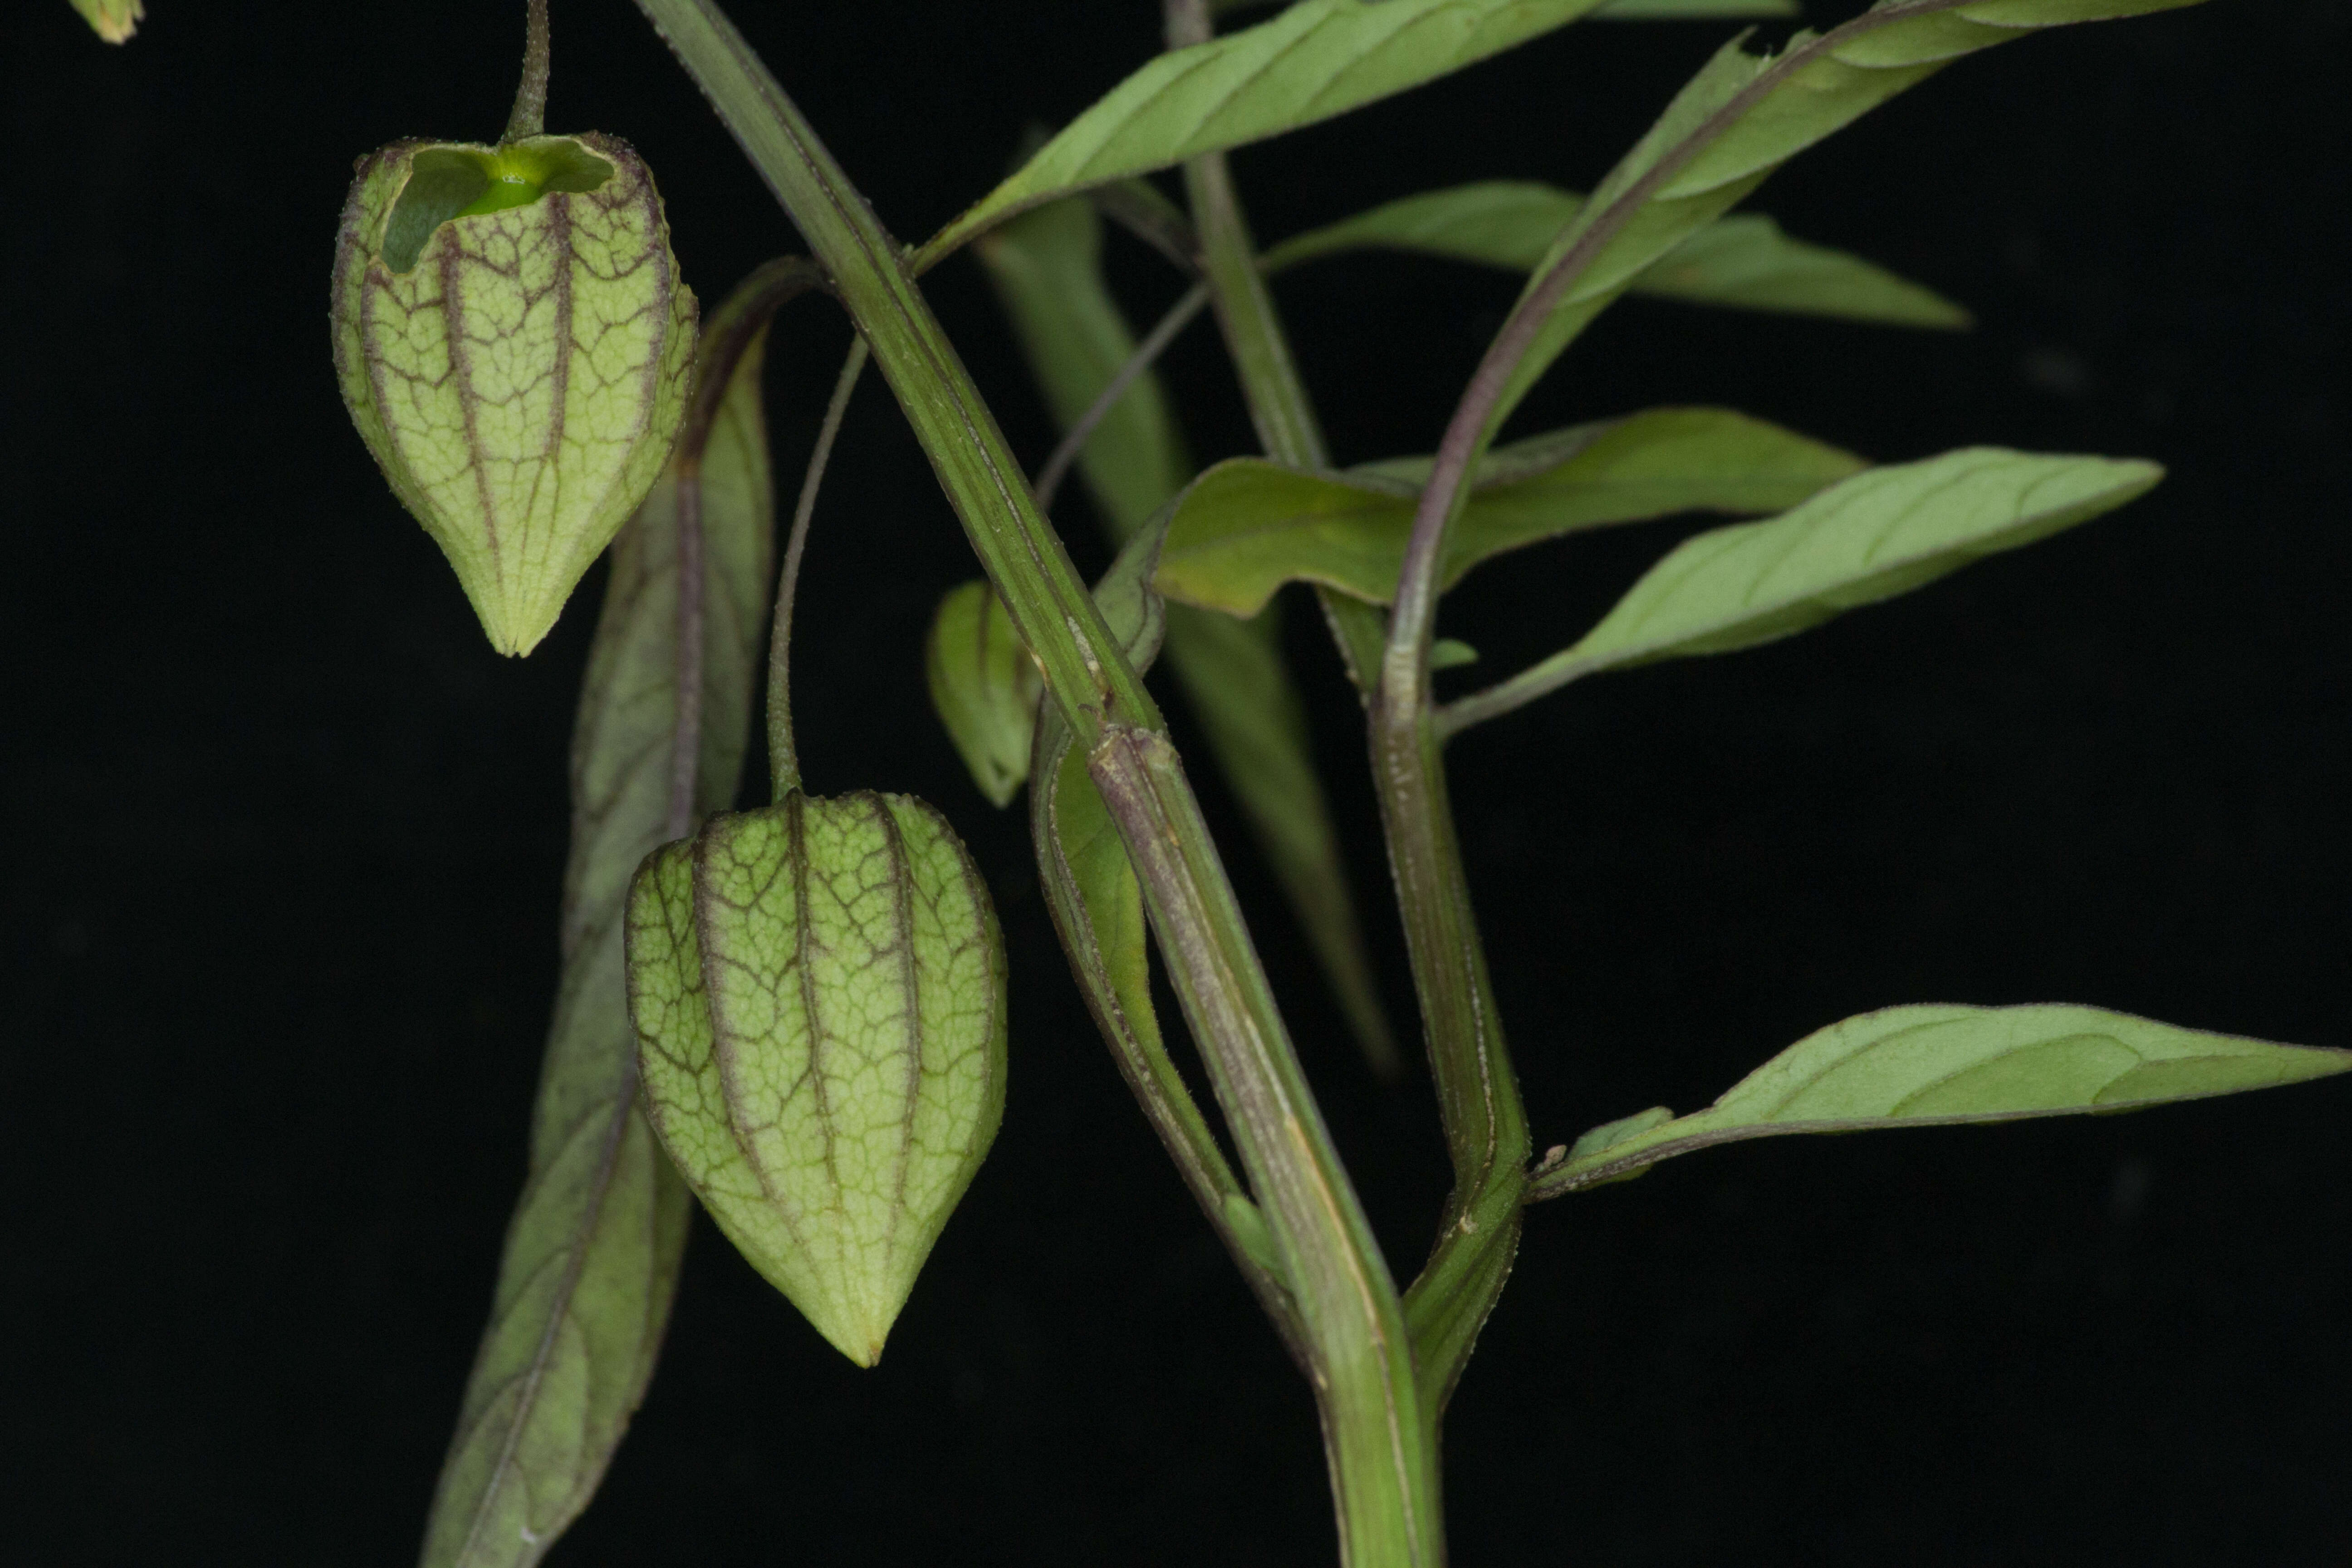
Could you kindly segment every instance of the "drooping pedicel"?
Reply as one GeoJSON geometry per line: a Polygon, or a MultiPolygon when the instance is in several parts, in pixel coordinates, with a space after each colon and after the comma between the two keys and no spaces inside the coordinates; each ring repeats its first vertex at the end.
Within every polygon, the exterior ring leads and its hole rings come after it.
{"type": "Polygon", "coordinates": [[[646,859],[632,889],[627,929],[629,989],[648,1116],[682,1174],[733,1243],[839,1349],[859,1365],[873,1365],[928,1254],[985,1154],[1002,1117],[1005,1068],[1005,984],[1002,940],[983,881],[943,817],[918,799],[868,792],[824,800],[793,791],[766,810],[716,817],[697,839],[667,846],[646,859]]]}
{"type": "Polygon", "coordinates": [[[529,138],[500,146],[413,142],[395,143],[362,161],[342,216],[334,269],[331,320],[337,375],[354,422],[395,492],[447,555],[495,647],[520,656],[543,639],[580,578],[643,500],[665,464],[688,406],[696,330],[696,300],[679,277],[661,203],[648,170],[626,142],[591,133],[529,138]]]}

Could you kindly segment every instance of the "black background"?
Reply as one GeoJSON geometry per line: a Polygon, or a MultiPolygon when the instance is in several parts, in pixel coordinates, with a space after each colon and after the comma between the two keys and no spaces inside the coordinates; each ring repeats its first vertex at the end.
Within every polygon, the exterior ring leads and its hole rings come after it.
{"type": "MultiPolygon", "coordinates": [[[[329,239],[352,157],[400,134],[493,135],[509,94],[519,5],[226,6],[163,0],[134,45],[109,50],[53,0],[0,16],[0,388],[5,990],[0,1537],[19,1563],[408,1562],[489,1295],[553,980],[566,733],[601,575],[528,662],[495,658],[436,552],[388,495],[337,402],[323,330],[329,239]]],[[[1779,174],[1754,203],[1804,237],[1858,248],[1970,304],[1980,330],[1948,338],[1632,303],[1604,319],[1521,416],[1528,430],[1664,402],[1726,402],[1891,459],[1974,442],[2158,457],[2173,478],[2126,512],[1780,646],[1586,685],[1455,746],[1456,802],[1539,1145],[1648,1104],[1700,1105],[1769,1053],[1835,1017],[1900,1001],[2080,1000],[2267,1037],[2352,1047],[2345,977],[2351,478],[2341,58],[2352,27],[2337,0],[2261,0],[2032,39],[1962,64],[1779,174]]],[[[2352,1086],[2337,1083],[2127,1118],[1730,1148],[1532,1214],[1517,1274],[1449,1415],[1447,1494],[1462,1563],[2326,1562],[2346,1556],[2352,1086]]],[[[795,676],[812,787],[912,790],[952,813],[995,883],[1013,961],[1014,1067],[1004,1131],[874,1373],[852,1369],[700,1226],[659,1377],[563,1563],[1322,1563],[1333,1551],[1310,1401],[1185,1199],[1079,1011],[1034,888],[1018,813],[992,815],[963,777],[923,700],[918,637],[938,593],[975,568],[902,422],[869,384],[821,510],[795,676]]],[[[740,20],[898,234],[926,235],[999,175],[1025,123],[1070,116],[1155,47],[1149,3],[743,5],[740,20]]],[[[1727,28],[1589,26],[1235,160],[1267,239],[1416,188],[1497,174],[1590,185],[1727,28]]],[[[1281,294],[1342,461],[1427,448],[1514,283],[1430,262],[1368,257],[1296,275],[1281,294]]],[[[793,235],[684,79],[623,0],[561,0],[551,126],[627,134],[660,174],[686,271],[709,301],[793,235]]],[[[1213,784],[1203,780],[1312,1075],[1399,1268],[1417,1258],[1445,1179],[1425,1084],[1370,1085],[1213,784]]],[[[1568,640],[1677,534],[1669,527],[1543,549],[1472,580],[1445,621],[1506,669],[1568,640]]],[[[1309,616],[1291,623],[1396,1016],[1410,1015],[1353,711],[1309,616]]],[[[1051,437],[974,267],[957,261],[930,291],[1023,454],[1051,437]]],[[[781,332],[770,388],[784,471],[795,473],[845,333],[810,303],[781,332]]],[[[1170,363],[1204,457],[1250,440],[1213,333],[1195,329],[1170,363]]],[[[1115,269],[1139,315],[1176,291],[1163,267],[1122,241],[1115,269]]],[[[1090,570],[1102,552],[1074,501],[1072,549],[1090,570]]]]}

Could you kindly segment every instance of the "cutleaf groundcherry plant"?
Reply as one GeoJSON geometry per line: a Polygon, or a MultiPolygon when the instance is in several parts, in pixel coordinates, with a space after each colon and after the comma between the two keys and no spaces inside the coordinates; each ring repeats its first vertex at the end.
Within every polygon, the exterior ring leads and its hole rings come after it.
{"type": "MultiPolygon", "coordinates": [[[[425,1529],[425,1568],[508,1568],[538,1561],[589,1503],[652,1376],[697,1204],[840,1354],[870,1366],[999,1128],[1011,1057],[1003,944],[988,889],[944,812],[877,780],[829,800],[804,793],[790,710],[793,606],[829,453],[869,364],[903,414],[962,527],[978,571],[939,605],[922,658],[937,715],[988,803],[1026,799],[1042,892],[1104,1047],[1318,1405],[1342,1561],[1355,1568],[1435,1568],[1445,1561],[1441,1418],[1510,1274],[1528,1208],[1732,1141],[2129,1110],[2337,1074],[2352,1054],[2203,1032],[2075,1004],[1903,1005],[1825,1022],[1695,1112],[1652,1107],[1578,1133],[1522,1102],[1447,800],[1446,742],[1589,676],[1773,642],[2124,507],[2163,479],[2147,460],[1973,447],[1881,465],[1744,410],[1639,408],[1560,430],[1514,428],[1521,400],[1598,316],[1627,293],[1929,331],[1965,326],[1968,313],[1928,289],[1740,208],[1781,164],[1947,66],[2052,27],[2120,21],[2190,0],[1891,0],[1772,47],[1732,35],[1588,193],[1503,179],[1412,193],[1262,248],[1225,154],[1416,87],[1587,18],[1776,18],[1785,0],[1164,0],[1164,45],[929,238],[896,237],[713,0],[636,0],[779,202],[803,242],[697,310],[649,168],[617,134],[547,134],[547,0],[528,0],[521,86],[498,141],[403,141],[362,159],[331,247],[331,358],[361,442],[450,563],[496,651],[528,655],[601,554],[611,569],[576,719],[561,980],[520,1202],[488,1325],[425,1529]],[[1384,1255],[1316,1104],[1224,867],[1147,674],[1162,660],[1372,1071],[1393,1079],[1417,1037],[1454,1173],[1425,1256],[1384,1255]],[[1267,279],[1365,249],[1438,256],[1524,279],[1429,452],[1336,467],[1267,279]],[[1475,668],[1476,650],[1437,631],[1446,594],[1498,556],[1587,531],[1699,513],[1717,521],[1660,556],[1612,608],[1551,656],[1440,701],[1433,673],[1475,668]],[[1312,598],[1355,690],[1419,1016],[1384,1015],[1276,616],[1312,598]],[[1019,463],[922,292],[922,274],[965,254],[984,274],[1065,439],[1033,472],[1019,463]],[[771,322],[803,299],[845,311],[856,335],[782,535],[761,384],[771,322]],[[1221,333],[1260,449],[1197,467],[1153,361],[1197,321],[1221,333]],[[1181,278],[1179,302],[1156,323],[1130,323],[1103,275],[1106,226],[1129,230],[1181,278]],[[1115,557],[1098,583],[1082,582],[1045,510],[1067,479],[1088,491],[1115,557]],[[733,812],[761,686],[772,804],[733,812]],[[1202,1071],[1188,1079],[1153,987],[1153,952],[1202,1071]]],[[[138,0],[74,0],[103,37],[121,43],[142,16],[138,0]]],[[[812,1340],[740,1353],[831,1355],[812,1340]]]]}

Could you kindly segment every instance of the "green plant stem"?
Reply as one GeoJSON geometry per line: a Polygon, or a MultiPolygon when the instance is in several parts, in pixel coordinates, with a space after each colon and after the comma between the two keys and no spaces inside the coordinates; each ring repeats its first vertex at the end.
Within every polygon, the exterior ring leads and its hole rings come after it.
{"type": "MultiPolygon", "coordinates": [[[[1223,336],[1263,449],[1278,462],[1309,470],[1330,468],[1328,447],[1270,289],[1257,265],[1256,250],[1223,153],[1212,153],[1188,162],[1183,168],[1195,241],[1223,336]]],[[[1346,922],[1337,941],[1312,926],[1324,966],[1342,982],[1335,986],[1376,1077],[1392,1082],[1402,1074],[1402,1059],[1378,996],[1351,901],[1343,894],[1338,909],[1346,922]]],[[[1362,692],[1385,634],[1378,608],[1318,585],[1317,601],[1352,683],[1362,692]]],[[[1207,40],[1213,28],[1200,0],[1169,0],[1166,10],[1168,42],[1172,48],[1207,40]]]]}
{"type": "MultiPolygon", "coordinates": [[[[1252,1172],[1258,1197],[1272,1217],[1320,1206],[1345,1185],[1320,1178],[1326,1163],[1338,1163],[1310,1099],[1302,1100],[1312,1124],[1283,1123],[1286,1107],[1268,1090],[1280,1084],[1306,1090],[1286,1040],[1267,1032],[1266,1020],[1278,1019],[1262,970],[1230,968],[1213,945],[1185,952],[1186,944],[1242,920],[1197,806],[1165,734],[1113,721],[1087,757],[1088,771],[1128,845],[1180,999],[1195,1032],[1227,1044],[1209,1056],[1212,1076],[1246,1158],[1253,1142],[1287,1146],[1287,1158],[1258,1162],[1252,1172]]],[[[1434,1423],[1418,1391],[1405,1323],[1384,1266],[1330,1268],[1337,1258],[1285,1252],[1290,1282],[1305,1314],[1339,1525],[1343,1563],[1437,1566],[1444,1558],[1434,1423]],[[1350,1296],[1359,1310],[1332,1313],[1334,1299],[1350,1296]]],[[[1330,1214],[1331,1224],[1353,1228],[1361,1216],[1330,1214]]]]}
{"type": "Polygon", "coordinates": [[[1055,710],[1042,710],[1033,739],[1030,802],[1032,828],[1044,890],[1081,990],[1117,1064],[1179,1172],[1305,1374],[1313,1375],[1295,1301],[1268,1247],[1262,1215],[1230,1164],[1151,1018],[1130,1016],[1107,964],[1081,881],[1062,848],[1063,769],[1069,753],[1069,734],[1055,710]]]}
{"type": "Polygon", "coordinates": [[[1190,289],[1160,320],[1071,427],[1038,472],[1032,488],[1039,510],[1049,511],[1061,485],[1102,420],[1208,302],[1211,291],[1204,283],[1190,289]]]}
{"type": "Polygon", "coordinates": [[[779,802],[802,784],[790,710],[790,647],[798,580],[815,503],[846,409],[869,357],[866,342],[861,337],[853,340],[827,405],[803,478],[780,567],[769,656],[767,720],[772,797],[779,802]]]}
{"type": "MultiPolygon", "coordinates": [[[[1401,679],[1417,680],[1421,703],[1427,707],[1427,668],[1445,538],[1467,502],[1468,479],[1507,415],[1511,383],[1559,302],[1659,190],[1797,71],[1878,29],[1962,5],[1968,0],[1912,0],[1911,4],[1879,7],[1790,47],[1692,130],[1599,212],[1579,215],[1588,225],[1573,244],[1531,283],[1498,331],[1462,395],[1436,453],[1409,536],[1392,610],[1387,662],[1401,679]]],[[[1559,685],[1558,662],[1550,660],[1447,706],[1434,720],[1438,744],[1455,732],[1534,700],[1559,685]]]]}
{"type": "MultiPolygon", "coordinates": [[[[1426,930],[1407,931],[1416,949],[1429,942],[1454,953],[1449,986],[1434,999],[1453,1017],[1446,1039],[1464,1055],[1451,1086],[1443,1089],[1455,1160],[1485,1142],[1495,1183],[1507,1183],[1503,1159],[1523,1167],[1529,1143],[1502,1044],[1444,797],[1442,750],[1446,734],[1531,693],[1509,682],[1440,718],[1433,710],[1429,667],[1445,538],[1466,501],[1468,479],[1494,436],[1517,373],[1559,302],[1655,192],[1794,72],[1869,32],[1920,15],[1954,8],[1964,0],[1914,0],[1914,4],[1874,10],[1790,50],[1692,131],[1591,220],[1583,234],[1527,289],[1465,387],[1439,446],[1409,537],[1391,612],[1375,710],[1374,743],[1385,820],[1405,907],[1429,916],[1426,930]],[[1427,835],[1399,834],[1399,822],[1428,824],[1427,835]]],[[[1440,1050],[1438,1025],[1433,1020],[1433,1053],[1440,1050]]]]}
{"type": "Polygon", "coordinates": [[[1154,248],[1187,277],[1197,276],[1200,267],[1197,240],[1183,211],[1154,185],[1139,176],[1090,189],[1086,195],[1100,214],[1154,248]]]}
{"type": "MultiPolygon", "coordinates": [[[[1223,153],[1213,153],[1187,162],[1183,171],[1202,264],[1261,447],[1275,460],[1297,468],[1326,469],[1331,466],[1328,447],[1268,287],[1256,264],[1255,249],[1223,153]]],[[[1385,635],[1379,609],[1318,586],[1318,600],[1352,680],[1360,691],[1369,691],[1385,635]]],[[[1171,48],[1207,42],[1213,32],[1203,0],[1167,0],[1168,40],[1171,48]]]]}
{"type": "Polygon", "coordinates": [[[701,519],[701,464],[728,388],[743,356],[768,329],[777,310],[800,293],[824,286],[824,278],[805,258],[787,257],[764,263],[732,291],[706,326],[698,348],[697,384],[671,461],[676,479],[676,522],[678,579],[677,625],[677,717],[672,734],[670,802],[666,831],[672,841],[692,833],[703,725],[703,665],[705,657],[704,539],[701,519]]]}
{"type": "Polygon", "coordinates": [[[542,134],[551,68],[549,0],[527,0],[526,46],[518,92],[501,142],[509,142],[542,134]]]}
{"type": "Polygon", "coordinates": [[[1210,1065],[1229,1124],[1297,1300],[1335,1471],[1342,1543],[1351,1568],[1429,1568],[1444,1557],[1435,1508],[1433,1456],[1399,1298],[1309,1090],[1159,713],[1034,500],[1000,429],[902,263],[902,253],[758,58],[710,0],[638,0],[803,232],[858,325],[919,438],[1107,800],[1128,805],[1118,820],[1174,983],[1210,1065]]]}
{"type": "Polygon", "coordinates": [[[1459,1377],[1478,1331],[1497,1299],[1517,1248],[1529,1135],[1465,875],[1444,773],[1443,752],[1423,685],[1418,699],[1399,696],[1384,674],[1369,717],[1374,780],[1454,1178],[1433,1251],[1410,1297],[1424,1390],[1441,1408],[1459,1377]]]}
{"type": "MultiPolygon", "coordinates": [[[[1530,1142],[1464,875],[1425,686],[1400,691],[1386,679],[1381,659],[1390,636],[1377,608],[1322,588],[1324,614],[1360,687],[1382,675],[1369,708],[1374,779],[1455,1182],[1432,1258],[1408,1300],[1423,1385],[1435,1417],[1506,1280],[1519,1233],[1518,1197],[1530,1142]]],[[[1222,153],[1188,162],[1184,171],[1203,266],[1259,436],[1270,457],[1296,468],[1328,468],[1328,456],[1222,153]]],[[[1206,40],[1209,22],[1202,0],[1168,0],[1171,47],[1206,40]]]]}

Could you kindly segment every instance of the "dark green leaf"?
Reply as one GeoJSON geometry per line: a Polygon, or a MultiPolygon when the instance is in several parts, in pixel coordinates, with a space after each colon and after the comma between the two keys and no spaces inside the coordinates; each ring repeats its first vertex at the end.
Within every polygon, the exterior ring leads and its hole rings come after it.
{"type": "Polygon", "coordinates": [[[1966,310],[1927,289],[1846,253],[1790,238],[1772,218],[1759,215],[1731,215],[1699,230],[1644,270],[1633,283],[1632,292],[1704,304],[1942,330],[1958,330],[1972,324],[1966,310]]]}
{"type": "Polygon", "coordinates": [[[1801,34],[1779,57],[1752,57],[1737,39],[1711,59],[1607,178],[1533,271],[1528,299],[1545,287],[1558,268],[1568,279],[1488,423],[1496,429],[1538,378],[1594,317],[1658,261],[1750,193],[1780,163],[1949,63],[1969,53],[2045,27],[2175,8],[2196,0],[1885,0],[1862,16],[1819,37],[1801,34]]]}
{"type": "MultiPolygon", "coordinates": [[[[667,836],[677,716],[677,477],[664,476],[614,545],[611,578],[583,687],[572,752],[573,826],[562,921],[563,968],[534,1121],[527,1184],[508,1236],[495,1300],[427,1525],[423,1568],[514,1568],[535,1563],[587,1503],[647,1385],[667,1319],[692,1203],[637,1110],[636,1042],[626,1007],[623,963],[624,898],[636,864],[667,836]]],[[[772,568],[772,490],[759,387],[764,332],[738,364],[706,452],[701,480],[705,630],[698,805],[705,813],[730,805],[740,779],[772,568]]]]}
{"type": "Polygon", "coordinates": [[[1370,248],[1411,251],[1521,272],[1532,268],[1585,204],[1582,196],[1538,182],[1496,180],[1454,186],[1402,197],[1284,241],[1265,251],[1260,265],[1273,274],[1311,260],[1370,248]]]}
{"type": "Polygon", "coordinates": [[[1713,1144],[1790,1133],[1855,1131],[1895,1127],[1995,1121],[2089,1111],[2113,1111],[2278,1086],[2328,1076],[2352,1068],[2352,1052],[2275,1044],[2191,1030],[2086,1006],[2046,1004],[1998,1008],[1930,1005],[1894,1007],[1845,1019],[1792,1046],[1730,1089],[1706,1110],[1675,1119],[1660,1108],[1594,1130],[1537,1172],[1531,1201],[1633,1175],[1663,1159],[1713,1144]]]}
{"type": "MultiPolygon", "coordinates": [[[[1489,453],[1464,514],[1451,533],[1443,583],[1449,587],[1484,559],[1561,534],[1691,510],[1761,511],[1791,505],[1863,468],[1853,455],[1729,410],[1662,409],[1539,436],[1489,453]]],[[[1184,494],[1163,550],[1158,585],[1171,599],[1242,616],[1255,616],[1284,582],[1315,581],[1377,604],[1392,597],[1427,458],[1376,463],[1343,475],[1306,474],[1258,459],[1235,459],[1214,467],[1184,494]]]]}
{"type": "MultiPolygon", "coordinates": [[[[1847,253],[1794,239],[1768,216],[1743,215],[1717,218],[1664,254],[1634,279],[1631,291],[1693,303],[1936,329],[1968,326],[1969,313],[1938,294],[1847,253]]],[[[1405,197],[1285,242],[1266,253],[1265,263],[1269,272],[1318,258],[1365,248],[1402,249],[1518,271],[1533,269],[1585,203],[1581,196],[1538,183],[1495,180],[1405,197]]]]}

